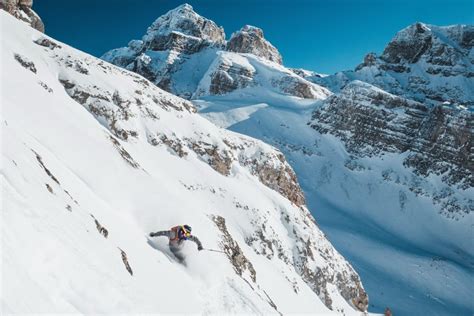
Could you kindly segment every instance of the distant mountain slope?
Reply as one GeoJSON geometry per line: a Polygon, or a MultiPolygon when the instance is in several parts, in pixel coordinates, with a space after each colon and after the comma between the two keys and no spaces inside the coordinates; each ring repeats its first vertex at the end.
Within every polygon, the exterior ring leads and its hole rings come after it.
{"type": "Polygon", "coordinates": [[[173,313],[177,312],[277,314],[300,313],[331,313],[360,314],[357,309],[367,309],[367,297],[358,276],[350,265],[330,244],[305,206],[305,199],[294,173],[280,152],[258,140],[219,128],[198,114],[193,104],[158,88],[141,76],[114,66],[47,37],[0,10],[2,29],[2,215],[2,265],[3,273],[1,307],[3,313],[173,313]],[[195,250],[194,245],[186,245],[186,265],[178,264],[168,249],[166,240],[146,238],[150,231],[163,230],[180,223],[189,223],[206,248],[220,249],[222,253],[195,250]]]}

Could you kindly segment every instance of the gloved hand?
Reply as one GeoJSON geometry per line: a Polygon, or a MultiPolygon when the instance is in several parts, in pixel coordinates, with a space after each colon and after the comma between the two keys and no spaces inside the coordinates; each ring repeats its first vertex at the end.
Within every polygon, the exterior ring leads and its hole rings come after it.
{"type": "Polygon", "coordinates": [[[198,251],[200,251],[204,249],[202,246],[198,246],[198,251]]]}
{"type": "Polygon", "coordinates": [[[155,236],[153,232],[152,231],[149,235],[150,237],[154,237],[155,236]]]}

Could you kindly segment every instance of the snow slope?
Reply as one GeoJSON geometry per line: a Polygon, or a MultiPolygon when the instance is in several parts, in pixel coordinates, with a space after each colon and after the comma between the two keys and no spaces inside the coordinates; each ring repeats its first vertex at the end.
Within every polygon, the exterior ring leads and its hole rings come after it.
{"type": "Polygon", "coordinates": [[[220,313],[282,314],[295,313],[358,315],[354,303],[364,308],[367,298],[357,275],[349,264],[330,244],[304,205],[304,198],[292,170],[278,151],[262,142],[217,127],[196,113],[192,104],[161,90],[142,77],[104,62],[51,39],[0,10],[1,27],[2,179],[1,246],[2,278],[1,313],[220,313]],[[220,249],[226,253],[196,251],[194,244],[186,245],[186,264],[178,264],[168,249],[166,240],[146,238],[149,232],[165,229],[186,222],[207,248],[220,249]]]}

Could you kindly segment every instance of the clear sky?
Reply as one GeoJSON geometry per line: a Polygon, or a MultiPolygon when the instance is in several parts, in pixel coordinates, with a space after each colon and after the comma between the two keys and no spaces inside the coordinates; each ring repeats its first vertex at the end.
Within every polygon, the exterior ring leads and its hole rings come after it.
{"type": "Polygon", "coordinates": [[[474,24],[474,0],[220,0],[189,0],[185,1],[165,0],[35,0],[33,7],[43,19],[47,34],[59,40],[96,56],[100,56],[109,49],[125,46],[132,39],[140,39],[150,24],[157,18],[171,9],[185,2],[191,4],[195,11],[224,27],[227,37],[247,23],[264,29],[265,37],[279,49],[287,66],[310,69],[323,73],[333,73],[340,70],[352,69],[361,62],[366,53],[373,52],[380,53],[397,31],[417,21],[438,25],[463,24],[474,24]]]}

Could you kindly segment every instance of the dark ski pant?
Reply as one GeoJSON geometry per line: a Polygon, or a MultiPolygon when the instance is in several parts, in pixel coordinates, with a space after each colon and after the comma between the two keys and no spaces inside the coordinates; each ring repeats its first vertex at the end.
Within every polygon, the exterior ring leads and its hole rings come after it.
{"type": "Polygon", "coordinates": [[[178,261],[183,262],[185,258],[183,253],[182,252],[182,245],[175,245],[171,243],[170,242],[169,247],[170,249],[173,254],[178,260],[178,261]]]}

